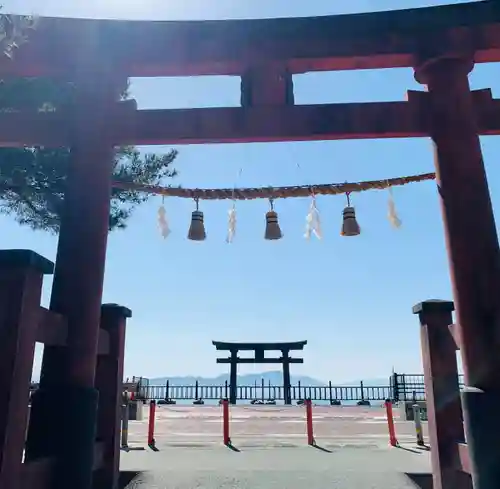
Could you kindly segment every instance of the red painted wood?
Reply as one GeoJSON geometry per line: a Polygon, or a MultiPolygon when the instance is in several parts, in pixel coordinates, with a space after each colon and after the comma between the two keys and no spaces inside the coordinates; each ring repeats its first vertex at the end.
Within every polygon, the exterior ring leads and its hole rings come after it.
{"type": "Polygon", "coordinates": [[[500,303],[497,298],[500,291],[500,249],[478,133],[478,128],[467,76],[473,65],[468,60],[442,60],[429,65],[420,76],[423,82],[427,83],[429,92],[429,109],[432,116],[431,136],[435,146],[436,182],[439,188],[449,259],[451,279],[460,335],[464,374],[467,385],[484,389],[498,384],[500,337],[500,303]]]}
{"type": "Polygon", "coordinates": [[[458,443],[458,453],[459,457],[458,462],[458,468],[462,471],[470,475],[472,470],[471,466],[469,452],[468,447],[466,443],[458,443]]]}
{"type": "Polygon", "coordinates": [[[22,461],[28,416],[28,403],[37,330],[40,317],[40,302],[43,277],[45,267],[53,268],[51,263],[32,252],[24,250],[0,251],[0,390],[2,397],[0,404],[0,488],[21,489],[22,461]],[[40,261],[44,267],[35,267],[33,257],[40,261]],[[22,261],[16,261],[16,257],[21,257],[22,261]]]}
{"type": "Polygon", "coordinates": [[[287,66],[291,73],[302,73],[311,71],[408,67],[413,66],[415,46],[431,37],[434,44],[454,52],[465,46],[476,53],[476,62],[500,62],[500,15],[493,2],[478,2],[469,4],[361,14],[302,18],[252,20],[161,22],[101,20],[52,19],[42,18],[35,32],[30,32],[30,42],[17,52],[14,61],[4,58],[0,64],[0,75],[33,76],[72,76],[79,58],[78,48],[92,38],[98,47],[98,59],[125,75],[134,77],[157,76],[240,75],[251,66],[267,63],[287,66]],[[176,46],[166,50],[165,46],[176,46]]]}
{"type": "Polygon", "coordinates": [[[94,473],[93,489],[117,489],[119,473],[120,449],[121,410],[123,391],[123,376],[125,345],[126,321],[131,315],[131,311],[124,307],[114,304],[107,304],[102,306],[101,321],[101,329],[107,332],[109,336],[109,354],[99,355],[96,372],[96,387],[99,391],[99,407],[97,425],[97,441],[102,444],[102,466],[94,473]]]}
{"type": "Polygon", "coordinates": [[[452,322],[453,303],[446,301],[426,301],[415,306],[413,312],[419,315],[421,341],[428,419],[429,443],[431,447],[431,458],[434,489],[472,489],[472,482],[469,476],[465,476],[458,470],[456,462],[458,458],[458,443],[463,442],[465,438],[458,380],[458,372],[455,343],[449,331],[449,326],[452,322]]]}
{"type": "MultiPolygon", "coordinates": [[[[132,106],[120,106],[115,108],[107,130],[115,144],[143,145],[229,143],[286,141],[338,140],[349,139],[428,137],[430,132],[425,92],[410,92],[419,96],[411,96],[409,102],[354,103],[346,104],[304,105],[280,107],[180,109],[172,110],[147,110],[135,111],[132,106]]],[[[0,146],[42,145],[56,147],[69,145],[73,138],[66,114],[36,114],[21,112],[16,114],[0,114],[0,146]]],[[[475,112],[480,135],[500,135],[500,100],[485,100],[483,93],[473,94],[475,112]]]]}
{"type": "Polygon", "coordinates": [[[44,458],[28,462],[25,462],[22,466],[20,477],[20,487],[23,489],[51,489],[49,485],[55,466],[55,460],[52,458],[44,458]]]}
{"type": "MultiPolygon", "coordinates": [[[[73,441],[78,450],[69,450],[60,443],[55,444],[57,457],[65,460],[65,467],[72,466],[73,470],[60,469],[56,484],[77,488],[89,489],[92,479],[95,433],[91,428],[96,426],[97,410],[92,411],[90,400],[95,395],[94,384],[99,346],[102,295],[106,249],[109,226],[111,183],[113,164],[113,145],[110,137],[109,122],[122,87],[107,66],[100,65],[95,40],[91,36],[86,45],[81,45],[76,61],[78,65],[75,107],[68,125],[71,136],[71,161],[68,174],[50,305],[50,309],[67,317],[68,331],[66,346],[47,346],[44,350],[40,386],[41,392],[72,392],[72,399],[85,398],[81,405],[86,407],[85,419],[80,419],[77,410],[67,411],[63,425],[53,415],[41,429],[42,420],[35,416],[35,404],[32,408],[32,418],[41,422],[28,436],[31,446],[36,446],[39,458],[54,451],[54,444],[45,439],[43,433],[52,432],[55,440],[65,440],[68,432],[74,432],[73,441]],[[88,188],[92,188],[92,199],[88,193],[88,188]],[[90,426],[85,431],[80,426],[90,426]]],[[[57,410],[59,403],[56,395],[47,395],[44,407],[47,411],[57,410]]]]}

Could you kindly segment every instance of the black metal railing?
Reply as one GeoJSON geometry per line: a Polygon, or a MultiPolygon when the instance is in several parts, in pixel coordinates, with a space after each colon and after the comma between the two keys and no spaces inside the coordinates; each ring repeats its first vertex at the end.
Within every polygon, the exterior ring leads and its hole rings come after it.
{"type": "MultiPolygon", "coordinates": [[[[309,398],[315,401],[382,401],[389,399],[395,402],[410,401],[422,401],[426,399],[424,379],[423,374],[402,374],[394,373],[389,377],[387,385],[373,386],[365,386],[362,381],[359,385],[347,386],[334,386],[331,382],[323,386],[304,386],[299,382],[291,387],[291,393],[292,401],[299,401],[309,398]]],[[[148,379],[134,376],[133,381],[137,384],[136,397],[146,400],[154,399],[189,400],[219,400],[229,397],[229,385],[227,381],[220,385],[205,385],[198,382],[191,385],[173,385],[168,381],[163,385],[151,385],[148,379]]],[[[284,400],[284,387],[268,384],[262,379],[260,383],[252,385],[237,385],[237,400],[246,401],[258,400],[267,401],[271,399],[277,401],[284,400]]],[[[463,376],[459,375],[458,382],[463,388],[463,376]]]]}
{"type": "MultiPolygon", "coordinates": [[[[392,395],[391,398],[396,401],[424,401],[426,397],[424,379],[424,374],[400,374],[394,373],[390,378],[390,387],[392,391],[392,395]]],[[[463,375],[459,375],[458,378],[460,388],[464,387],[464,382],[463,375]]]]}
{"type": "MultiPolygon", "coordinates": [[[[324,386],[304,386],[299,382],[291,387],[291,397],[293,402],[308,399],[316,401],[383,401],[389,398],[392,399],[392,391],[390,386],[364,386],[362,381],[358,386],[333,386],[331,382],[324,386]]],[[[229,397],[229,385],[227,381],[221,385],[204,385],[197,382],[193,385],[171,385],[169,381],[164,385],[151,385],[146,379],[139,381],[136,394],[137,398],[147,400],[195,400],[199,399],[208,400],[219,400],[229,397]]],[[[246,401],[259,400],[263,401],[274,400],[279,401],[284,399],[284,387],[267,384],[262,378],[261,383],[252,385],[237,385],[237,400],[246,401]]]]}

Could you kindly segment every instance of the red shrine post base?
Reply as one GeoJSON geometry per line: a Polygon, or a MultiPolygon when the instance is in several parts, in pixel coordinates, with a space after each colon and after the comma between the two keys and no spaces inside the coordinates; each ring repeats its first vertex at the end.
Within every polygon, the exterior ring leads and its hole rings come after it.
{"type": "Polygon", "coordinates": [[[462,489],[494,487],[500,479],[498,434],[500,429],[499,406],[500,400],[495,386],[490,390],[471,387],[467,384],[460,395],[456,351],[463,348],[461,329],[453,323],[452,313],[455,309],[452,301],[429,300],[416,305],[413,309],[414,314],[418,314],[421,327],[421,341],[428,414],[433,474],[433,488],[438,489],[462,489]]]}
{"type": "MultiPolygon", "coordinates": [[[[40,306],[43,275],[52,274],[54,266],[51,262],[29,250],[1,250],[0,256],[0,380],[4,394],[4,402],[0,403],[0,488],[22,489],[65,487],[63,480],[73,477],[64,465],[66,461],[73,464],[71,468],[79,472],[89,462],[86,453],[78,460],[73,454],[79,450],[74,438],[80,434],[70,422],[69,409],[82,413],[80,405],[67,395],[70,390],[48,391],[56,400],[56,406],[49,404],[47,390],[40,389],[33,394],[28,442],[25,446],[28,406],[35,342],[63,350],[67,348],[68,322],[64,316],[40,306]],[[50,429],[57,423],[67,429],[54,432],[50,429]],[[25,449],[25,463],[21,462],[25,449]],[[80,465],[74,463],[81,459],[80,465]]],[[[114,304],[105,304],[101,309],[95,381],[96,391],[92,391],[92,401],[99,395],[99,406],[93,401],[94,411],[79,421],[89,429],[92,437],[89,449],[92,453],[89,473],[96,489],[114,488],[118,479],[119,448],[119,420],[118,411],[121,401],[123,370],[125,327],[126,319],[132,315],[128,309],[114,304]],[[94,419],[97,413],[97,425],[90,426],[88,419],[94,419]]]]}
{"type": "MultiPolygon", "coordinates": [[[[457,387],[450,379],[446,383],[456,400],[443,411],[437,403],[444,395],[441,386],[428,383],[429,396],[434,396],[433,456],[435,489],[454,489],[462,483],[450,468],[458,459],[471,475],[475,489],[499,489],[500,444],[489,438],[500,433],[498,413],[500,378],[499,247],[477,134],[500,134],[500,102],[493,99],[489,90],[470,92],[467,76],[475,63],[500,61],[500,1],[487,1],[412,10],[313,18],[193,22],[143,22],[42,19],[12,59],[0,59],[0,76],[52,77],[75,81],[77,96],[72,104],[47,113],[18,108],[0,113],[0,146],[71,147],[71,159],[49,311],[39,306],[41,276],[48,271],[30,252],[0,253],[0,303],[4,314],[0,316],[0,388],[9,401],[0,408],[0,488],[89,489],[116,483],[118,466],[116,438],[123,335],[102,326],[101,302],[108,228],[113,152],[115,145],[180,144],[231,142],[331,140],[353,138],[431,137],[434,144],[437,182],[442,208],[457,317],[456,336],[460,341],[466,385],[463,406],[468,446],[459,441],[457,387]],[[414,67],[417,79],[427,86],[427,92],[410,92],[407,102],[295,106],[292,75],[313,71],[384,68],[414,67]],[[138,111],[134,103],[117,101],[127,77],[193,76],[228,75],[242,78],[241,108],[138,111]],[[39,393],[34,397],[26,451],[26,463],[21,463],[34,338],[46,343],[39,393]],[[448,432],[442,412],[453,412],[455,427],[448,432]],[[71,408],[62,416],[54,415],[62,400],[71,408]],[[110,364],[104,368],[99,355],[111,355],[110,364]],[[177,49],[164,49],[174,43],[177,49]]],[[[429,305],[416,310],[429,332],[451,312],[439,312],[440,320],[431,324],[429,305]]],[[[440,370],[436,355],[432,353],[425,371],[440,370]]],[[[453,364],[440,365],[444,375],[453,375],[453,364]]]]}

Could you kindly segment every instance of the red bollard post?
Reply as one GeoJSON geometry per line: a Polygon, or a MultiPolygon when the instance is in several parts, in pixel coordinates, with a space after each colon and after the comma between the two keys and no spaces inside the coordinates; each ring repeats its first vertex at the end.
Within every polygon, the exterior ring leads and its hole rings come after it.
{"type": "Polygon", "coordinates": [[[313,432],[312,409],[312,403],[311,399],[306,399],[305,401],[306,413],[306,417],[307,435],[308,445],[315,445],[315,442],[313,432]]]}
{"type": "Polygon", "coordinates": [[[390,445],[394,447],[396,447],[399,445],[398,441],[396,437],[394,421],[392,405],[392,403],[388,398],[385,402],[385,406],[386,410],[388,427],[389,433],[390,445]]]}
{"type": "Polygon", "coordinates": [[[231,444],[230,436],[229,431],[229,403],[228,399],[224,399],[222,402],[223,414],[223,443],[227,446],[231,444]]]}
{"type": "Polygon", "coordinates": [[[154,451],[158,451],[154,437],[155,425],[156,400],[151,400],[150,403],[149,415],[148,434],[148,446],[154,451]]]}

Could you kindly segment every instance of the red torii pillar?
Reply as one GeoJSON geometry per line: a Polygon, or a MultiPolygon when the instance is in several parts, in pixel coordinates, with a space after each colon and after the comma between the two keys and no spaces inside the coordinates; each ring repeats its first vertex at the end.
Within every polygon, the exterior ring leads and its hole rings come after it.
{"type": "Polygon", "coordinates": [[[500,444],[498,438],[500,424],[500,250],[479,139],[468,75],[473,67],[472,57],[441,56],[420,64],[416,70],[416,79],[428,87],[427,103],[430,118],[431,136],[435,146],[436,179],[441,202],[455,307],[456,307],[466,388],[462,398],[474,489],[488,489],[500,486],[500,444]]]}
{"type": "Polygon", "coordinates": [[[107,239],[109,228],[110,202],[114,153],[109,131],[119,95],[125,84],[117,82],[111,68],[99,62],[98,37],[90,30],[88,39],[82,46],[81,58],[75,61],[77,68],[75,78],[77,95],[74,103],[72,124],[73,140],[55,269],[50,308],[66,317],[68,322],[67,347],[45,347],[39,389],[33,399],[30,424],[26,448],[26,461],[52,456],[56,461],[54,489],[91,489],[96,430],[98,394],[94,387],[107,239]]]}

